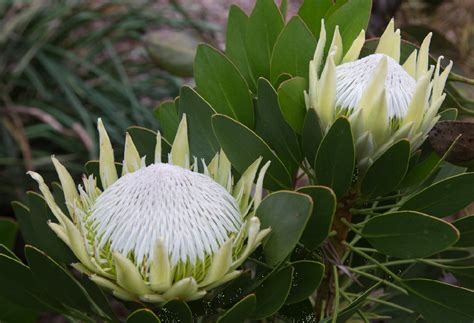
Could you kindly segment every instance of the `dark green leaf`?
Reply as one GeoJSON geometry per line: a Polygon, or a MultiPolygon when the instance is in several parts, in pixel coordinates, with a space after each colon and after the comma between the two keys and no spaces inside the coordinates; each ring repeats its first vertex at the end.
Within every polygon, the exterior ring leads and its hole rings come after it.
{"type": "Polygon", "coordinates": [[[212,306],[215,308],[226,308],[230,307],[244,297],[251,291],[254,291],[249,288],[256,282],[252,279],[250,272],[244,271],[241,275],[232,281],[222,289],[218,295],[213,299],[212,306]]]}
{"type": "MultiPolygon", "coordinates": [[[[141,157],[146,156],[146,164],[148,165],[154,162],[155,149],[156,145],[157,134],[155,131],[141,127],[136,126],[132,126],[127,129],[127,131],[131,137],[141,157]]],[[[162,147],[162,160],[166,160],[171,148],[169,144],[162,137],[161,149],[162,147]]]]}
{"type": "Polygon", "coordinates": [[[141,157],[146,156],[146,164],[148,165],[154,162],[154,156],[156,144],[157,134],[155,131],[141,127],[136,126],[132,126],[127,129],[127,131],[131,137],[141,157]]]}
{"type": "Polygon", "coordinates": [[[346,193],[350,186],[352,181],[355,162],[355,151],[351,129],[348,119],[344,117],[341,117],[335,121],[322,141],[319,147],[316,158],[315,167],[316,176],[318,184],[331,187],[338,198],[342,197],[346,193]]]}
{"type": "Polygon", "coordinates": [[[285,81],[278,87],[278,100],[281,111],[287,123],[291,126],[293,130],[299,134],[302,134],[306,111],[304,92],[306,90],[307,84],[306,80],[301,77],[296,77],[285,81]]]}
{"type": "Polygon", "coordinates": [[[175,301],[171,301],[165,304],[162,308],[159,314],[160,319],[165,322],[174,322],[191,323],[193,322],[192,315],[191,311],[189,307],[185,302],[176,300],[175,301]]]}
{"type": "Polygon", "coordinates": [[[401,206],[400,210],[413,210],[439,217],[442,217],[450,215],[465,207],[474,201],[474,173],[466,173],[451,177],[436,183],[426,188],[412,196],[401,206]]]}
{"type": "MultiPolygon", "coordinates": [[[[343,46],[343,52],[346,53],[349,49],[351,45],[360,33],[362,29],[367,30],[367,28],[371,12],[372,4],[372,0],[351,0],[344,4],[331,15],[327,20],[326,27],[328,39],[332,40],[332,36],[337,25],[339,26],[339,30],[342,38],[343,46]]],[[[331,40],[327,42],[329,47],[331,40]]]]}
{"type": "Polygon", "coordinates": [[[309,109],[307,112],[304,120],[302,136],[302,145],[303,151],[310,165],[314,164],[316,157],[316,155],[323,137],[323,132],[320,126],[319,119],[318,115],[314,109],[309,109]]]}
{"type": "Polygon", "coordinates": [[[277,94],[270,83],[266,79],[260,78],[258,81],[258,100],[257,105],[256,132],[279,156],[291,173],[295,171],[301,160],[299,145],[296,135],[291,128],[286,122],[282,116],[277,97],[277,94]]]}
{"type": "Polygon", "coordinates": [[[324,275],[324,265],[320,262],[305,260],[294,262],[290,264],[294,269],[292,284],[289,295],[286,300],[286,304],[291,304],[300,302],[306,299],[315,292],[321,282],[324,275]]]}
{"type": "Polygon", "coordinates": [[[266,143],[257,135],[251,130],[242,124],[224,115],[214,115],[212,119],[213,128],[217,138],[222,148],[236,170],[242,174],[258,157],[263,157],[263,162],[272,161],[266,175],[264,183],[265,187],[272,190],[276,190],[291,187],[292,183],[290,175],[281,160],[277,157],[266,143]]]}
{"type": "Polygon", "coordinates": [[[365,225],[362,232],[362,236],[367,239],[372,246],[385,254],[399,258],[420,258],[429,256],[442,251],[451,246],[457,241],[459,234],[455,227],[445,221],[421,213],[404,211],[406,212],[396,212],[382,215],[371,218],[365,225]]]}
{"type": "Polygon", "coordinates": [[[0,254],[0,296],[6,300],[20,306],[37,311],[42,311],[46,308],[41,302],[36,284],[28,267],[19,260],[4,254],[0,254]]]}
{"type": "Polygon", "coordinates": [[[308,79],[309,62],[313,57],[316,45],[316,41],[314,37],[303,21],[298,16],[294,16],[286,25],[276,41],[271,60],[271,79],[273,84],[275,84],[280,74],[287,73],[293,76],[298,76],[308,79]]]}
{"type": "Polygon", "coordinates": [[[279,310],[279,314],[283,316],[292,322],[299,323],[314,322],[318,322],[312,305],[309,300],[304,300],[304,301],[294,304],[284,306],[279,310]]]}
{"type": "Polygon", "coordinates": [[[218,319],[217,323],[239,323],[244,321],[252,315],[255,310],[257,301],[255,294],[251,294],[238,301],[233,307],[228,310],[218,319]]]}
{"type": "MultiPolygon", "coordinates": [[[[303,20],[311,31],[315,37],[319,37],[321,26],[321,21],[323,18],[327,18],[327,14],[330,8],[335,5],[333,0],[305,0],[299,10],[298,14],[303,20]]],[[[341,0],[337,2],[342,2],[341,0]]]]}
{"type": "Polygon", "coordinates": [[[449,108],[439,113],[440,117],[439,121],[445,121],[452,120],[456,120],[458,115],[458,110],[454,108],[449,108]]]}
{"type": "Polygon", "coordinates": [[[231,117],[249,127],[253,127],[254,123],[254,116],[253,105],[248,86],[245,80],[232,62],[224,55],[214,48],[210,47],[209,45],[201,44],[198,48],[195,59],[194,74],[198,92],[212,107],[217,112],[231,117]]]}
{"type": "Polygon", "coordinates": [[[15,242],[17,230],[18,230],[18,226],[15,221],[12,220],[14,219],[6,218],[1,218],[0,216],[0,244],[2,244],[6,246],[11,249],[13,248],[15,242]]]}
{"type": "Polygon", "coordinates": [[[307,195],[295,192],[281,191],[269,195],[263,200],[256,211],[256,216],[260,218],[262,228],[266,228],[270,227],[272,231],[263,246],[266,262],[272,266],[277,264],[284,260],[292,251],[300,239],[302,234],[311,214],[313,204],[311,198],[307,195]]]}
{"type": "Polygon", "coordinates": [[[312,250],[321,245],[328,236],[331,230],[336,206],[336,196],[330,188],[323,186],[306,186],[298,189],[299,192],[309,195],[313,201],[313,207],[312,214],[302,236],[301,241],[307,248],[312,250]]]}
{"type": "Polygon", "coordinates": [[[23,238],[26,243],[31,244],[37,244],[37,240],[35,231],[32,224],[29,210],[27,206],[15,201],[11,203],[11,205],[13,210],[15,214],[15,218],[16,218],[20,227],[21,233],[23,238]]]}
{"type": "Polygon", "coordinates": [[[77,260],[71,251],[69,247],[65,245],[63,241],[59,239],[49,226],[48,221],[58,222],[56,220],[42,196],[33,192],[28,192],[27,195],[30,214],[29,218],[35,233],[36,241],[36,246],[40,248],[56,261],[69,264],[77,260]]]}
{"type": "Polygon", "coordinates": [[[227,24],[226,41],[225,54],[237,67],[247,82],[251,90],[255,92],[256,90],[256,83],[251,71],[246,49],[246,38],[249,18],[238,6],[232,5],[229,12],[229,16],[227,24]]]}
{"type": "Polygon", "coordinates": [[[90,297],[85,290],[72,275],[43,252],[32,246],[25,246],[25,254],[36,282],[54,298],[58,302],[66,305],[71,308],[90,313],[91,309],[90,297]]]}
{"type": "Polygon", "coordinates": [[[362,182],[361,190],[363,195],[367,197],[374,197],[381,196],[390,192],[395,189],[402,180],[406,173],[410,156],[410,142],[404,139],[397,142],[387,149],[369,168],[362,182]]]}
{"type": "Polygon", "coordinates": [[[459,219],[453,222],[452,224],[459,230],[460,234],[460,239],[456,242],[456,247],[474,247],[474,215],[470,215],[472,216],[467,216],[459,219]]]}
{"type": "Polygon", "coordinates": [[[12,303],[7,300],[0,297],[0,321],[3,323],[33,323],[37,322],[37,318],[38,314],[34,311],[16,305],[16,304],[12,303]]]}
{"type": "Polygon", "coordinates": [[[284,26],[283,18],[278,8],[273,0],[257,0],[254,8],[250,16],[247,30],[246,45],[247,53],[250,65],[255,79],[259,77],[264,77],[268,79],[270,76],[270,61],[275,43],[280,33],[284,26]]]}
{"type": "Polygon", "coordinates": [[[188,136],[191,155],[199,159],[204,158],[208,164],[219,150],[219,145],[212,129],[212,116],[215,112],[209,104],[196,92],[191,87],[185,86],[181,90],[180,95],[179,110],[180,114],[186,114],[188,129],[188,136]]]}
{"type": "Polygon", "coordinates": [[[129,315],[127,319],[127,323],[157,323],[161,322],[161,321],[152,310],[145,308],[143,308],[135,311],[129,315]]]}
{"type": "Polygon", "coordinates": [[[263,281],[263,283],[257,288],[255,292],[257,299],[256,309],[253,316],[257,319],[267,318],[277,312],[284,304],[290,290],[292,280],[293,270],[292,266],[288,266],[271,275],[263,281]]]}
{"type": "Polygon", "coordinates": [[[425,279],[411,279],[402,281],[408,291],[414,306],[424,317],[427,322],[434,323],[444,323],[448,322],[465,323],[472,323],[474,319],[474,309],[473,305],[474,295],[474,291],[463,288],[436,281],[425,279]]]}
{"type": "Polygon", "coordinates": [[[161,134],[169,143],[173,143],[179,123],[179,119],[176,106],[176,102],[172,101],[167,101],[162,103],[161,103],[155,111],[155,115],[159,122],[161,134]]]}

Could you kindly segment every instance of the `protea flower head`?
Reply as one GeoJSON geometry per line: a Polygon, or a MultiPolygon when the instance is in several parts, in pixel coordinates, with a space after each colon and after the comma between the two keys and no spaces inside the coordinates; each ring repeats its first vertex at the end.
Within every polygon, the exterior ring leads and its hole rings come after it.
{"type": "Polygon", "coordinates": [[[100,189],[94,176],[84,177],[83,184],[76,187],[71,176],[66,169],[56,158],[52,157],[65,197],[68,214],[63,213],[40,175],[33,172],[29,174],[39,183],[40,190],[58,223],[50,222],[49,226],[70,248],[80,262],[72,265],[78,270],[88,275],[95,282],[121,299],[160,303],[175,299],[188,301],[201,298],[210,289],[236,278],[240,272],[238,268],[268,233],[270,229],[260,230],[260,222],[253,212],[261,201],[263,179],[268,163],[261,168],[253,197],[251,193],[261,159],[256,160],[242,175],[239,181],[234,186],[230,163],[223,152],[217,153],[209,164],[195,160],[190,166],[190,160],[186,120],[185,115],[179,126],[167,163],[161,161],[161,136],[157,133],[154,164],[145,166],[145,156],[140,156],[130,136],[126,134],[122,173],[118,176],[111,144],[105,128],[99,118],[98,127],[100,139],[100,189]]]}
{"type": "Polygon", "coordinates": [[[322,129],[326,132],[338,116],[347,116],[351,124],[355,141],[358,166],[362,169],[366,168],[392,144],[403,137],[410,141],[412,150],[417,149],[426,138],[429,131],[439,119],[438,111],[445,97],[443,89],[452,65],[452,61],[440,74],[440,63],[443,57],[439,58],[436,67],[429,65],[429,49],[431,33],[426,36],[419,50],[415,49],[403,63],[400,62],[400,48],[401,44],[400,29],[394,30],[393,18],[382,35],[374,54],[360,58],[360,53],[365,41],[365,34],[363,30],[343,55],[344,50],[340,33],[336,26],[324,66],[322,66],[323,55],[326,44],[326,33],[323,21],[314,57],[310,63],[309,82],[309,90],[306,96],[307,107],[315,109],[319,117],[322,129]]]}

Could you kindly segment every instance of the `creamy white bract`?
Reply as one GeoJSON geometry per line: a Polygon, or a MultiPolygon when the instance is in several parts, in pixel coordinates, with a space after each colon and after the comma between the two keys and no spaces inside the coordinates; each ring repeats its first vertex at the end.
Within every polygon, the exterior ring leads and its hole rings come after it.
{"type": "Polygon", "coordinates": [[[341,116],[347,116],[351,124],[355,141],[357,158],[359,169],[363,171],[391,145],[398,140],[406,138],[410,141],[412,150],[417,149],[426,138],[428,133],[439,119],[438,111],[445,98],[443,90],[452,65],[452,61],[440,74],[440,63],[443,57],[439,58],[436,66],[429,66],[429,48],[431,33],[426,36],[419,50],[414,50],[401,66],[400,61],[400,48],[401,44],[400,29],[394,30],[394,21],[392,20],[383,34],[374,54],[359,58],[366,37],[363,29],[344,56],[341,35],[336,27],[326,60],[322,67],[323,56],[326,43],[326,31],[323,23],[314,58],[310,63],[309,82],[309,90],[306,94],[306,105],[317,112],[323,132],[327,132],[334,121],[341,116]]]}
{"type": "Polygon", "coordinates": [[[157,133],[154,161],[152,165],[145,165],[145,156],[140,156],[130,136],[126,135],[122,174],[118,175],[111,144],[102,122],[98,121],[100,144],[99,172],[102,189],[97,185],[97,179],[92,175],[83,178],[83,184],[76,187],[71,176],[63,165],[53,155],[52,159],[60,180],[68,212],[67,216],[56,203],[48,187],[38,173],[29,173],[36,180],[47,203],[59,223],[50,222],[49,226],[72,250],[80,262],[72,265],[121,299],[160,303],[175,299],[189,301],[203,297],[208,290],[236,278],[240,274],[239,267],[269,233],[269,229],[260,230],[260,220],[254,216],[254,211],[261,201],[263,179],[269,163],[261,167],[253,197],[251,194],[261,159],[256,160],[244,173],[234,186],[230,162],[222,151],[216,155],[208,165],[203,161],[191,164],[185,115],[179,126],[167,163],[161,163],[161,136],[157,133]]]}

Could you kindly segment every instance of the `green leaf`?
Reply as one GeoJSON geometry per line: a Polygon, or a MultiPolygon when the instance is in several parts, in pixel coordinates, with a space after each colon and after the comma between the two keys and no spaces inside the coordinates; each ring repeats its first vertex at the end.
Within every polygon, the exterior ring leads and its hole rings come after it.
{"type": "Polygon", "coordinates": [[[248,271],[244,271],[240,276],[233,280],[222,289],[213,299],[211,304],[213,308],[229,308],[243,298],[253,291],[252,287],[255,283],[255,280],[251,277],[251,273],[248,271]]]}
{"type": "Polygon", "coordinates": [[[272,161],[266,175],[264,183],[265,187],[272,190],[276,190],[284,188],[288,188],[292,186],[292,181],[287,169],[282,162],[262,139],[251,130],[242,124],[224,115],[213,115],[212,120],[213,128],[220,145],[236,170],[242,174],[258,157],[263,157],[263,162],[272,161]]]}
{"type": "Polygon", "coordinates": [[[160,104],[155,110],[155,115],[158,120],[160,126],[160,130],[164,138],[170,143],[172,143],[176,134],[179,123],[179,119],[178,115],[175,101],[165,101],[160,104]]]}
{"type": "Polygon", "coordinates": [[[456,228],[447,222],[431,216],[416,212],[406,212],[395,212],[373,217],[365,225],[362,232],[362,236],[367,239],[372,246],[383,253],[394,257],[407,259],[427,257],[442,251],[451,246],[457,241],[459,234],[456,228]]]}
{"type": "Polygon", "coordinates": [[[25,246],[25,254],[35,281],[57,301],[68,306],[69,307],[83,312],[90,313],[92,304],[90,297],[85,290],[72,275],[47,255],[38,249],[32,246],[25,246]]]}
{"type": "Polygon", "coordinates": [[[255,294],[250,294],[245,297],[238,302],[231,308],[224,313],[217,321],[219,323],[239,323],[245,321],[245,319],[249,318],[255,310],[257,301],[255,294]]]}
{"type": "MultiPolygon", "coordinates": [[[[315,37],[319,37],[320,32],[321,28],[321,20],[327,17],[328,12],[331,7],[335,6],[333,0],[305,0],[299,10],[298,14],[303,20],[311,31],[315,37]]],[[[339,4],[342,1],[338,1],[339,4]]]]}
{"type": "Polygon", "coordinates": [[[208,45],[202,44],[198,48],[195,59],[194,74],[197,87],[197,91],[212,107],[216,112],[227,115],[249,127],[253,127],[254,123],[254,116],[253,105],[248,86],[245,80],[232,62],[224,55],[214,48],[208,45]]]}
{"type": "Polygon", "coordinates": [[[324,265],[319,262],[307,260],[302,260],[291,263],[291,265],[294,269],[292,284],[289,295],[286,300],[286,304],[292,304],[300,302],[306,299],[315,292],[318,287],[319,286],[324,275],[324,265]]]}
{"type": "MultiPolygon", "coordinates": [[[[434,152],[420,162],[419,163],[416,159],[416,163],[412,163],[412,160],[410,160],[410,166],[405,177],[400,185],[403,188],[410,187],[418,185],[422,183],[432,174],[439,168],[444,157],[443,158],[439,156],[434,152]]],[[[418,158],[420,157],[415,155],[411,158],[414,159],[418,158]]]]}
{"type": "Polygon", "coordinates": [[[246,49],[251,69],[255,79],[262,77],[269,79],[270,75],[270,62],[274,46],[280,33],[284,26],[283,18],[278,8],[273,0],[257,0],[254,8],[250,16],[248,24],[246,40],[246,49]]]}
{"type": "Polygon", "coordinates": [[[162,307],[160,313],[159,311],[159,316],[162,321],[167,322],[173,322],[192,323],[193,321],[192,315],[191,311],[189,307],[186,303],[182,301],[175,300],[167,303],[162,307]]]}
{"type": "Polygon", "coordinates": [[[256,83],[251,71],[246,48],[246,38],[249,18],[237,5],[231,5],[227,24],[226,39],[225,54],[237,67],[247,82],[251,90],[254,92],[256,91],[256,83]]]}
{"type": "Polygon", "coordinates": [[[314,312],[314,308],[309,300],[301,301],[303,302],[283,306],[279,311],[279,314],[288,319],[289,322],[317,322],[316,316],[314,312]]]}
{"type": "Polygon", "coordinates": [[[315,167],[316,176],[318,184],[331,187],[338,198],[342,197],[348,190],[352,182],[355,163],[355,151],[351,127],[348,118],[341,117],[335,121],[322,141],[318,150],[316,158],[315,167]]]}
{"type": "Polygon", "coordinates": [[[129,323],[158,323],[162,321],[158,318],[158,317],[152,310],[145,308],[141,309],[139,309],[135,311],[129,315],[126,322],[129,323]]]}
{"type": "Polygon", "coordinates": [[[338,9],[327,19],[326,26],[327,36],[328,34],[327,49],[329,46],[333,36],[336,25],[338,25],[342,40],[343,46],[343,53],[346,53],[349,49],[354,41],[360,33],[362,29],[367,30],[367,28],[371,12],[372,4],[372,0],[350,0],[338,9]]]}
{"type": "Polygon", "coordinates": [[[471,216],[466,216],[457,220],[451,223],[459,230],[460,234],[460,238],[457,242],[455,246],[458,247],[474,247],[474,215],[469,215],[471,216]]]}
{"type": "Polygon", "coordinates": [[[270,78],[273,84],[275,84],[280,74],[287,73],[293,76],[299,76],[307,79],[309,74],[309,62],[313,57],[316,46],[316,41],[311,32],[302,20],[298,16],[294,16],[286,25],[276,41],[271,59],[271,76],[270,78]]]}
{"type": "Polygon", "coordinates": [[[304,122],[306,114],[306,107],[304,93],[307,87],[307,83],[305,79],[301,77],[296,77],[282,82],[278,89],[278,100],[281,111],[286,122],[291,126],[293,130],[299,134],[302,134],[304,122]]]}
{"type": "Polygon", "coordinates": [[[257,302],[254,317],[256,319],[262,319],[270,316],[277,312],[284,304],[287,297],[290,291],[293,273],[293,267],[288,266],[271,275],[263,281],[263,283],[256,289],[255,293],[257,298],[257,302]]]}
{"type": "Polygon", "coordinates": [[[28,207],[19,202],[15,201],[11,203],[11,205],[13,210],[16,218],[18,222],[22,236],[25,242],[29,244],[37,244],[37,240],[35,231],[32,224],[28,207]]]}
{"type": "Polygon", "coordinates": [[[297,191],[311,197],[313,202],[313,208],[311,216],[301,238],[301,241],[307,249],[313,250],[323,243],[330,233],[336,208],[336,197],[334,193],[330,188],[323,186],[306,186],[298,189],[297,191]]]}
{"type": "Polygon", "coordinates": [[[458,115],[458,109],[454,108],[449,108],[439,113],[440,117],[439,121],[445,121],[456,120],[458,115]]]}
{"type": "Polygon", "coordinates": [[[373,197],[382,196],[394,190],[403,179],[407,171],[410,154],[410,144],[408,140],[404,139],[395,143],[376,160],[369,168],[362,182],[361,191],[364,196],[369,197],[373,197]]]}
{"type": "Polygon", "coordinates": [[[268,195],[261,203],[256,211],[256,216],[260,218],[262,228],[266,228],[270,227],[272,231],[263,246],[266,262],[270,265],[276,265],[285,259],[292,251],[300,239],[302,234],[311,214],[313,204],[311,198],[307,195],[295,192],[285,191],[280,191],[268,195]]]}
{"type": "Polygon", "coordinates": [[[302,136],[302,148],[305,155],[310,165],[314,164],[316,157],[317,152],[321,143],[323,139],[323,132],[320,126],[319,119],[318,115],[314,109],[309,109],[307,112],[304,120],[302,136]]]}
{"type": "Polygon", "coordinates": [[[258,81],[258,97],[256,123],[256,133],[274,150],[290,171],[290,174],[294,172],[302,159],[300,153],[299,144],[296,135],[291,128],[286,122],[282,116],[277,97],[277,94],[270,83],[266,79],[260,78],[258,81]]]}
{"type": "Polygon", "coordinates": [[[19,323],[17,322],[26,323],[33,323],[37,322],[37,318],[38,314],[34,311],[16,305],[16,304],[12,303],[7,300],[0,297],[0,321],[3,323],[19,323]]]}
{"type": "MultiPolygon", "coordinates": [[[[127,131],[131,137],[141,157],[146,156],[146,164],[149,165],[154,163],[154,159],[156,143],[157,134],[155,131],[145,128],[136,126],[132,126],[127,129],[127,131]]],[[[167,160],[168,154],[170,152],[171,148],[170,144],[165,141],[166,139],[162,138],[162,144],[161,142],[162,150],[162,160],[167,160]]]]}
{"type": "Polygon", "coordinates": [[[80,283],[83,287],[92,300],[97,306],[96,310],[102,317],[106,317],[115,322],[118,321],[117,317],[109,303],[108,298],[103,290],[86,275],[82,275],[79,280],[80,283]]]}
{"type": "Polygon", "coordinates": [[[184,113],[187,119],[189,144],[191,155],[199,159],[204,158],[208,164],[219,150],[219,145],[212,129],[212,116],[215,112],[209,104],[196,92],[191,87],[185,86],[181,88],[180,96],[179,109],[180,115],[184,113]]]}
{"type": "Polygon", "coordinates": [[[49,226],[48,221],[58,222],[50,210],[46,202],[42,196],[34,192],[28,192],[27,194],[29,210],[30,213],[29,218],[35,233],[36,241],[35,245],[43,250],[51,257],[57,261],[68,264],[76,261],[76,258],[68,246],[65,245],[63,241],[59,239],[49,226]]]}
{"type": "Polygon", "coordinates": [[[434,323],[456,322],[457,323],[472,323],[474,319],[474,309],[473,305],[474,295],[474,291],[459,287],[437,281],[425,279],[410,279],[403,281],[403,285],[408,289],[409,295],[413,305],[424,317],[427,322],[434,323]]]}
{"type": "Polygon", "coordinates": [[[401,206],[400,210],[413,210],[432,215],[438,217],[442,217],[450,215],[465,207],[474,201],[474,173],[465,173],[463,174],[451,177],[436,183],[426,188],[412,196],[401,206]]]}
{"type": "Polygon", "coordinates": [[[6,300],[20,306],[37,311],[42,311],[46,308],[41,302],[41,298],[38,298],[36,284],[28,267],[19,260],[4,254],[0,254],[0,296],[6,300]]]}
{"type": "Polygon", "coordinates": [[[15,242],[16,236],[16,234],[18,230],[18,226],[14,220],[9,218],[4,218],[0,217],[0,244],[2,244],[6,246],[11,249],[13,248],[15,242]]]}

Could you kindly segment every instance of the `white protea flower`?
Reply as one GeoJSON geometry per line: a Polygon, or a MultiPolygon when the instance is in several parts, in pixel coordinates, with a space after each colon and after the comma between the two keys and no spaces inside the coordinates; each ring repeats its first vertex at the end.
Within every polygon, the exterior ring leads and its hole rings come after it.
{"type": "Polygon", "coordinates": [[[308,108],[316,109],[322,129],[326,132],[339,116],[347,116],[351,124],[355,142],[359,169],[365,169],[393,143],[402,138],[406,138],[410,141],[412,150],[417,149],[426,138],[428,133],[439,119],[438,111],[445,97],[443,90],[452,65],[452,61],[440,75],[440,63],[443,57],[439,58],[436,67],[429,65],[429,48],[431,33],[426,36],[419,50],[415,49],[401,66],[400,61],[400,48],[401,44],[400,29],[394,30],[394,20],[392,19],[382,36],[374,54],[361,58],[359,56],[365,41],[365,33],[363,29],[344,56],[341,35],[336,27],[324,66],[322,66],[323,55],[326,44],[326,33],[323,20],[320,34],[313,60],[310,62],[309,83],[309,90],[305,97],[308,108]]]}
{"type": "Polygon", "coordinates": [[[186,119],[184,115],[179,127],[167,163],[161,163],[161,136],[157,134],[154,164],[146,166],[144,156],[140,156],[130,136],[126,135],[122,174],[118,176],[110,140],[100,118],[98,124],[100,140],[100,178],[103,189],[98,188],[97,181],[92,175],[83,179],[83,184],[76,187],[71,176],[63,165],[53,155],[52,159],[60,180],[69,214],[64,214],[56,203],[48,187],[38,173],[29,172],[36,181],[49,207],[59,223],[50,222],[49,226],[71,249],[80,262],[72,265],[121,299],[160,303],[175,299],[187,301],[198,299],[204,296],[208,290],[236,278],[240,274],[239,267],[269,233],[269,229],[260,230],[260,221],[253,213],[261,201],[263,177],[269,165],[265,164],[260,171],[252,199],[251,193],[261,159],[256,160],[244,173],[234,186],[230,163],[223,152],[218,153],[207,166],[203,160],[200,166],[194,157],[194,164],[190,166],[186,119]],[[203,173],[198,171],[201,165],[203,173]]]}

